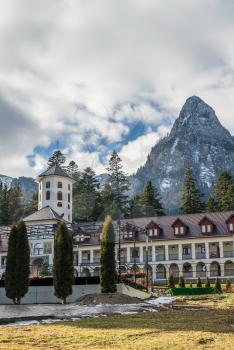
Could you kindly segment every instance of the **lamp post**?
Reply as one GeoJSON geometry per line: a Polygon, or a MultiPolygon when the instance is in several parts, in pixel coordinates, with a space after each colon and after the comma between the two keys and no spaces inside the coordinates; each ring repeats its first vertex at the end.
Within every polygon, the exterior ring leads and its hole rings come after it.
{"type": "Polygon", "coordinates": [[[118,281],[120,284],[121,276],[121,222],[119,218],[118,223],[118,281]]]}
{"type": "Polygon", "coordinates": [[[148,233],[146,230],[146,288],[148,293],[149,285],[149,275],[148,260],[148,233]]]}

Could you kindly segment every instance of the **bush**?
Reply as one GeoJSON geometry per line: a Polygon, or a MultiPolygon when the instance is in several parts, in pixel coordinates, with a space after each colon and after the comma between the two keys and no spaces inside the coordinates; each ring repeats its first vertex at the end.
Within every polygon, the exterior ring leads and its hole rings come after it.
{"type": "Polygon", "coordinates": [[[190,285],[190,288],[193,288],[193,285],[191,281],[189,285],[190,285]]]}
{"type": "Polygon", "coordinates": [[[226,282],[226,292],[230,292],[231,290],[231,283],[229,279],[227,279],[226,282]]]}
{"type": "Polygon", "coordinates": [[[202,283],[200,277],[198,277],[197,282],[197,287],[200,288],[202,287],[202,283]]]}
{"type": "Polygon", "coordinates": [[[185,288],[185,281],[183,276],[180,276],[179,279],[179,283],[178,284],[180,288],[185,288]]]}
{"type": "Polygon", "coordinates": [[[170,288],[174,288],[175,286],[174,278],[173,273],[170,273],[168,280],[168,287],[170,288]]]}
{"type": "Polygon", "coordinates": [[[205,288],[210,288],[210,282],[209,277],[206,277],[205,284],[205,288]]]}
{"type": "Polygon", "coordinates": [[[221,285],[220,278],[216,278],[215,283],[215,287],[218,291],[222,293],[222,289],[221,285]]]}

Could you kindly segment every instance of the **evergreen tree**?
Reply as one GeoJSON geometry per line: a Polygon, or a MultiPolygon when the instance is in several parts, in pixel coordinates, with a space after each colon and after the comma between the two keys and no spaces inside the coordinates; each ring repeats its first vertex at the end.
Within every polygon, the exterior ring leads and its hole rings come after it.
{"type": "Polygon", "coordinates": [[[139,195],[136,195],[135,197],[130,200],[129,217],[132,218],[136,218],[144,216],[143,209],[141,202],[140,198],[141,199],[139,195]]]}
{"type": "Polygon", "coordinates": [[[196,185],[191,168],[187,165],[185,166],[184,175],[184,182],[183,182],[181,199],[182,205],[182,213],[187,214],[198,213],[202,211],[201,194],[196,185]]]}
{"type": "Polygon", "coordinates": [[[197,287],[200,288],[202,287],[202,283],[200,277],[198,277],[197,282],[197,287]]]}
{"type": "Polygon", "coordinates": [[[106,216],[103,226],[101,237],[100,261],[101,266],[100,275],[100,279],[101,289],[102,293],[112,293],[116,292],[116,279],[115,254],[115,234],[113,226],[111,216],[106,216]]]}
{"type": "Polygon", "coordinates": [[[158,215],[158,216],[165,215],[163,211],[163,207],[161,203],[161,200],[160,195],[158,191],[153,185],[151,181],[148,181],[145,185],[143,193],[142,193],[140,201],[142,205],[143,211],[143,215],[147,217],[158,215]]]}
{"type": "Polygon", "coordinates": [[[175,287],[175,283],[173,273],[170,273],[168,280],[168,287],[170,288],[174,288],[175,287]]]}
{"type": "Polygon", "coordinates": [[[210,282],[209,277],[206,277],[205,284],[205,288],[210,288],[210,282]]]}
{"type": "Polygon", "coordinates": [[[207,202],[206,207],[206,209],[205,207],[207,213],[209,213],[216,212],[217,210],[217,204],[213,196],[210,196],[210,197],[207,202]]]}
{"type": "Polygon", "coordinates": [[[126,176],[122,169],[123,168],[122,161],[118,155],[115,150],[110,158],[108,168],[107,166],[108,176],[108,184],[110,185],[113,195],[113,202],[114,202],[112,206],[118,208],[119,212],[123,214],[124,215],[126,215],[128,211],[128,197],[127,192],[129,189],[129,184],[126,176]]]}
{"type": "Polygon", "coordinates": [[[14,224],[18,222],[22,217],[24,213],[23,210],[22,199],[23,195],[21,190],[19,186],[15,186],[8,191],[8,196],[9,216],[9,220],[12,225],[12,223],[14,224]]]}
{"type": "Polygon", "coordinates": [[[219,176],[215,186],[214,194],[214,198],[217,204],[217,209],[220,211],[225,211],[231,209],[233,203],[232,198],[228,198],[233,194],[232,190],[233,192],[232,184],[233,186],[233,180],[231,176],[227,171],[223,171],[219,176]]]}
{"type": "Polygon", "coordinates": [[[179,279],[179,283],[178,284],[180,288],[185,288],[185,281],[183,276],[180,276],[179,279]]]}
{"type": "Polygon", "coordinates": [[[8,298],[12,299],[14,304],[20,304],[21,299],[26,294],[28,290],[30,269],[29,268],[30,256],[30,252],[26,227],[24,222],[22,220],[17,227],[13,226],[11,233],[10,233],[8,246],[7,261],[5,279],[5,284],[6,294],[8,298]]]}
{"type": "Polygon", "coordinates": [[[54,285],[55,295],[62,300],[62,304],[66,304],[66,298],[72,293],[73,275],[73,248],[72,237],[64,221],[62,221],[59,226],[56,232],[55,238],[54,255],[54,267],[53,271],[54,275],[54,285]]]}
{"type": "Polygon", "coordinates": [[[38,192],[35,192],[30,200],[25,203],[24,204],[23,212],[23,216],[27,216],[37,211],[38,209],[38,192]]]}
{"type": "Polygon", "coordinates": [[[231,292],[232,288],[231,286],[231,282],[228,278],[226,281],[226,287],[225,285],[226,292],[231,292]]]}
{"type": "Polygon", "coordinates": [[[221,294],[222,292],[222,288],[220,280],[220,278],[216,278],[215,283],[215,287],[221,294]]]}
{"type": "Polygon", "coordinates": [[[62,166],[63,166],[66,160],[66,158],[64,154],[59,150],[55,150],[52,155],[52,156],[49,157],[48,163],[49,167],[50,167],[57,164],[57,165],[62,166]]]}
{"type": "Polygon", "coordinates": [[[40,274],[41,277],[45,277],[50,275],[49,266],[48,261],[46,260],[44,260],[41,267],[40,274]]]}
{"type": "Polygon", "coordinates": [[[73,178],[75,178],[77,175],[79,171],[78,165],[77,165],[75,161],[71,160],[73,161],[70,161],[70,162],[66,168],[66,171],[69,176],[73,178]]]}
{"type": "Polygon", "coordinates": [[[8,194],[7,185],[5,185],[1,190],[1,199],[0,206],[1,204],[0,211],[0,224],[3,225],[9,225],[10,223],[9,203],[9,198],[8,194]]]}

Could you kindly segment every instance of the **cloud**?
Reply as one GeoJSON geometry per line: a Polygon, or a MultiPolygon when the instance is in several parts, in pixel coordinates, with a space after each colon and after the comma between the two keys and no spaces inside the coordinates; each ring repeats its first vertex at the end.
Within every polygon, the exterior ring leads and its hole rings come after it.
{"type": "Polygon", "coordinates": [[[191,95],[198,95],[213,107],[224,125],[234,134],[234,121],[233,117],[234,103],[234,49],[232,41],[234,34],[233,12],[234,3],[230,1],[214,0],[177,0],[171,1],[147,0],[143,1],[137,0],[116,1],[112,0],[85,1],[79,0],[54,0],[46,1],[24,0],[2,0],[0,4],[0,103],[4,109],[6,102],[11,113],[11,118],[6,112],[0,114],[1,131],[0,172],[14,176],[35,174],[43,165],[46,157],[37,152],[40,147],[46,149],[59,139],[70,157],[80,157],[75,160],[84,166],[89,165],[91,157],[98,172],[104,170],[103,161],[117,144],[121,155],[131,153],[131,147],[145,143],[144,151],[139,148],[139,156],[134,164],[125,166],[130,170],[144,162],[146,153],[156,136],[159,125],[168,127],[175,118],[187,97],[191,95]],[[153,129],[149,133],[138,136],[132,141],[132,130],[139,121],[145,124],[145,129],[153,129]],[[35,167],[31,167],[27,160],[27,155],[34,155],[35,167]]]}

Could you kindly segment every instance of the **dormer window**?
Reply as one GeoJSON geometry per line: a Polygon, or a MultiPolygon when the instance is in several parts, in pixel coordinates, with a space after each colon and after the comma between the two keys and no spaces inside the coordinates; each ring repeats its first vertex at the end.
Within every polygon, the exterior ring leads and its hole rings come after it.
{"type": "Polygon", "coordinates": [[[131,231],[125,231],[123,235],[123,238],[128,239],[134,238],[133,237],[133,232],[131,231]]]}
{"type": "Polygon", "coordinates": [[[162,231],[161,227],[153,221],[151,221],[146,227],[146,233],[147,233],[149,238],[151,238],[158,237],[162,231]]]}
{"type": "Polygon", "coordinates": [[[90,235],[84,234],[85,233],[81,234],[80,234],[76,236],[76,241],[79,242],[83,242],[90,239],[91,238],[90,235]]]}
{"type": "Polygon", "coordinates": [[[183,223],[180,219],[178,219],[173,223],[172,227],[174,230],[174,234],[178,236],[181,235],[185,235],[188,231],[188,226],[183,223]]]}
{"type": "Polygon", "coordinates": [[[212,233],[214,231],[215,225],[206,217],[204,217],[199,223],[201,229],[201,233],[205,234],[208,233],[212,233]]]}
{"type": "Polygon", "coordinates": [[[234,231],[234,224],[232,223],[230,223],[229,226],[229,231],[232,232],[234,231]]]}
{"type": "Polygon", "coordinates": [[[228,231],[233,233],[234,231],[234,214],[230,216],[226,222],[228,230],[228,231]]]}

